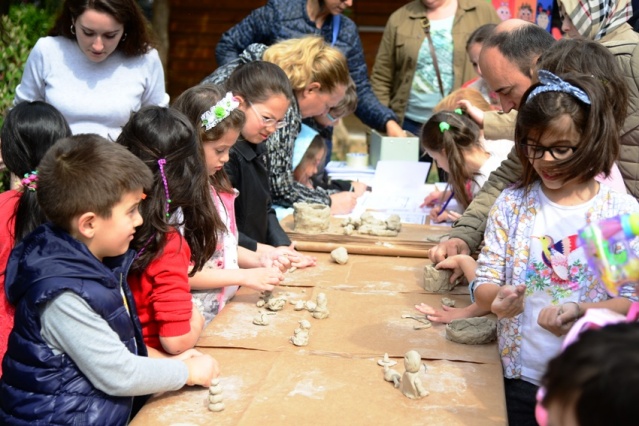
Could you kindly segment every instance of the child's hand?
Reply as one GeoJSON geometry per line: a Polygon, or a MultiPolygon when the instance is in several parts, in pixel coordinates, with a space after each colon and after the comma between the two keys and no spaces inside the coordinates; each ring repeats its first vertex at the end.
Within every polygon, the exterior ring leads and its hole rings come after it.
{"type": "Polygon", "coordinates": [[[211,380],[219,376],[219,366],[217,361],[209,355],[201,355],[188,358],[183,361],[187,366],[189,373],[186,385],[192,386],[197,385],[205,387],[209,387],[211,384],[211,380]]]}
{"type": "Polygon", "coordinates": [[[357,203],[357,196],[354,192],[344,191],[330,195],[331,201],[330,211],[332,215],[347,214],[352,212],[355,207],[357,203]]]}
{"type": "Polygon", "coordinates": [[[526,286],[522,284],[517,286],[507,285],[501,287],[491,305],[491,311],[497,315],[498,319],[511,318],[523,312],[524,306],[524,297],[526,286]]]}
{"type": "Polygon", "coordinates": [[[279,285],[284,279],[284,274],[276,267],[272,267],[268,268],[254,268],[242,270],[243,274],[242,286],[245,286],[258,291],[269,291],[273,290],[274,286],[279,285]]]}
{"type": "Polygon", "coordinates": [[[442,310],[437,310],[430,306],[424,303],[415,306],[416,310],[426,315],[427,319],[432,322],[448,324],[455,319],[463,318],[467,318],[463,311],[463,309],[450,307],[442,305],[442,310]]]}
{"type": "Polygon", "coordinates": [[[367,185],[365,183],[353,181],[351,183],[353,190],[352,192],[358,197],[359,197],[365,193],[367,189],[367,185]]]}
{"type": "Polygon", "coordinates": [[[431,222],[437,223],[446,222],[453,222],[460,218],[461,214],[457,212],[449,210],[444,210],[446,211],[441,212],[441,206],[436,206],[431,209],[429,216],[430,215],[431,222]]]}
{"type": "Polygon", "coordinates": [[[460,100],[457,104],[468,116],[476,122],[482,130],[484,126],[484,111],[477,107],[472,105],[471,101],[465,100],[460,100]]]}
{"type": "Polygon", "coordinates": [[[295,244],[293,243],[289,246],[282,246],[275,248],[275,251],[281,255],[287,256],[293,268],[302,269],[308,267],[315,266],[317,261],[316,257],[305,255],[295,250],[295,244]]]}
{"type": "Polygon", "coordinates": [[[277,251],[277,249],[274,249],[269,252],[260,256],[260,262],[261,266],[267,268],[274,267],[278,268],[282,272],[286,272],[292,265],[290,260],[287,254],[283,254],[277,251]]]}
{"type": "Polygon", "coordinates": [[[442,191],[435,189],[434,191],[429,194],[425,197],[423,203],[419,206],[422,207],[433,207],[438,201],[442,199],[442,191]]]}
{"type": "Polygon", "coordinates": [[[444,269],[452,270],[452,274],[450,278],[450,283],[453,284],[459,278],[463,276],[463,271],[461,263],[462,259],[461,258],[462,254],[458,256],[452,256],[447,258],[435,265],[435,269],[439,270],[444,269]]]}
{"type": "Polygon", "coordinates": [[[574,323],[578,318],[579,310],[577,303],[567,303],[557,306],[553,305],[545,307],[539,313],[537,321],[540,326],[558,337],[567,334],[574,323]]]}

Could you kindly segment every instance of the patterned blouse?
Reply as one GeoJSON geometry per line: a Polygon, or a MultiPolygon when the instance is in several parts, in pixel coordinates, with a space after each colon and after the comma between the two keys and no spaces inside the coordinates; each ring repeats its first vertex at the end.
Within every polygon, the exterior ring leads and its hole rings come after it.
{"type": "MultiPolygon", "coordinates": [[[[485,234],[485,245],[478,259],[475,283],[475,288],[484,284],[492,284],[502,286],[507,284],[515,286],[522,284],[531,286],[529,262],[531,236],[536,214],[541,207],[538,195],[539,183],[534,183],[526,194],[523,189],[506,188],[497,199],[489,214],[485,234]]],[[[521,334],[523,313],[511,318],[504,318],[498,322],[498,344],[505,378],[521,378],[521,349],[522,339],[521,334]]],[[[597,222],[602,219],[632,212],[639,212],[639,204],[632,196],[615,192],[604,185],[600,185],[599,193],[595,196],[586,216],[587,223],[597,222]]],[[[610,298],[603,284],[588,273],[590,279],[580,280],[577,290],[579,302],[599,302],[610,298]]],[[[620,295],[627,298],[635,298],[631,288],[622,288],[620,295]]],[[[526,296],[535,289],[527,288],[526,296]]]]}

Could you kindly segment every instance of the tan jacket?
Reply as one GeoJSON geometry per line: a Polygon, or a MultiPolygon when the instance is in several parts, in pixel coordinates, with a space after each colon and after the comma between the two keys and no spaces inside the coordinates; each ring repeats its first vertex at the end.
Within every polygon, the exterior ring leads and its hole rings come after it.
{"type": "MultiPolygon", "coordinates": [[[[639,34],[635,33],[629,25],[625,24],[599,41],[613,53],[622,69],[625,76],[629,94],[629,102],[628,113],[621,132],[621,146],[618,166],[628,190],[636,199],[639,195],[639,34]]],[[[495,171],[491,175],[462,216],[453,226],[451,233],[451,238],[459,238],[465,241],[473,252],[477,249],[483,240],[488,212],[503,189],[520,178],[522,171],[521,164],[516,156],[513,148],[506,161],[495,171]]],[[[506,115],[498,116],[494,113],[489,120],[495,120],[487,122],[485,117],[484,125],[485,130],[494,126],[498,123],[505,125],[497,129],[499,134],[507,133],[507,120],[506,115]]],[[[516,115],[511,112],[512,116],[516,119],[516,115]]]]}
{"type": "MultiPolygon", "coordinates": [[[[419,51],[425,39],[425,34],[421,24],[422,19],[426,17],[426,9],[420,0],[416,0],[395,11],[390,17],[386,25],[373,68],[370,80],[375,94],[382,104],[390,107],[397,115],[401,124],[403,120],[412,83],[419,51]]],[[[453,60],[454,83],[453,90],[460,87],[463,83],[476,76],[465,50],[467,39],[475,29],[486,23],[499,23],[500,21],[491,3],[483,0],[458,0],[458,6],[453,23],[452,34],[454,47],[453,60]]]]}

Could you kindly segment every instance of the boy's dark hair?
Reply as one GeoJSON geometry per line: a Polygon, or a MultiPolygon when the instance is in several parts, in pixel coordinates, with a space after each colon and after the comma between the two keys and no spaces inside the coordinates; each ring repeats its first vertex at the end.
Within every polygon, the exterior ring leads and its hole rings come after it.
{"type": "Polygon", "coordinates": [[[639,323],[620,323],[593,330],[585,331],[578,340],[569,346],[560,354],[549,362],[547,371],[542,379],[542,385],[547,389],[542,404],[546,408],[555,403],[565,406],[570,406],[574,403],[575,417],[579,426],[611,425],[628,426],[637,424],[639,417],[639,335],[639,323]]]}
{"type": "Polygon", "coordinates": [[[530,92],[542,84],[536,82],[524,93],[517,118],[515,133],[515,145],[517,154],[523,166],[523,175],[518,187],[525,188],[540,178],[528,158],[526,145],[531,140],[540,140],[546,131],[552,128],[556,121],[565,115],[571,119],[579,134],[579,144],[573,155],[566,159],[554,161],[552,168],[548,167],[549,173],[560,173],[564,181],[576,179],[580,182],[585,182],[602,173],[608,176],[619,152],[619,132],[610,102],[606,98],[606,93],[601,82],[590,75],[571,73],[558,76],[566,82],[583,90],[589,97],[591,104],[586,104],[570,94],[562,92],[545,92],[538,94],[529,100],[530,92]]]}
{"type": "Polygon", "coordinates": [[[483,43],[490,36],[491,36],[496,25],[495,23],[488,23],[483,25],[482,25],[475,29],[470,35],[467,41],[466,46],[466,51],[468,51],[471,45],[477,43],[483,43]]]}
{"type": "Polygon", "coordinates": [[[230,91],[237,96],[241,96],[247,103],[260,103],[265,101],[272,96],[280,94],[284,96],[291,102],[295,102],[295,97],[289,80],[286,74],[279,66],[269,62],[263,61],[253,61],[239,65],[230,75],[224,85],[226,91],[230,91]]]}
{"type": "Polygon", "coordinates": [[[134,113],[123,129],[116,141],[142,160],[153,174],[153,182],[140,208],[144,223],[139,227],[131,244],[136,250],[141,251],[133,266],[133,270],[142,270],[162,252],[167,240],[166,236],[171,226],[180,227],[191,250],[191,260],[194,264],[190,277],[200,270],[213,255],[216,247],[216,230],[225,228],[213,204],[201,145],[191,124],[187,117],[176,109],[153,106],[147,106],[134,113]],[[166,210],[168,204],[170,215],[181,209],[181,222],[170,222],[166,210]],[[159,159],[165,159],[163,177],[158,163],[159,159]],[[167,203],[166,189],[169,193],[170,203],[167,203]],[[164,184],[163,178],[166,178],[168,189],[164,184]]]}
{"type": "Polygon", "coordinates": [[[146,53],[154,46],[149,24],[137,2],[133,0],[65,0],[60,13],[49,33],[50,36],[62,36],[75,41],[78,28],[74,28],[75,35],[71,30],[76,19],[88,9],[92,9],[109,15],[124,26],[124,35],[116,49],[128,57],[140,56],[146,53]]]}
{"type": "Polygon", "coordinates": [[[623,125],[627,116],[628,104],[628,89],[623,72],[617,60],[608,48],[596,41],[584,39],[567,39],[563,38],[552,45],[538,58],[537,69],[547,70],[555,74],[562,74],[570,72],[589,74],[602,82],[606,92],[606,99],[611,102],[614,116],[620,129],[623,125]]]}
{"type": "Polygon", "coordinates": [[[445,149],[449,167],[448,182],[454,193],[455,198],[464,209],[470,204],[471,199],[466,187],[467,182],[474,179],[474,175],[467,171],[463,152],[474,147],[483,149],[480,139],[480,127],[470,118],[464,114],[460,114],[450,111],[440,111],[432,116],[423,126],[420,135],[420,142],[423,148],[431,151],[440,152],[445,149]],[[441,123],[445,123],[450,127],[443,131],[439,128],[441,123]]]}
{"type": "Polygon", "coordinates": [[[538,57],[554,43],[555,39],[544,29],[533,23],[531,23],[506,31],[495,31],[484,41],[482,49],[493,48],[497,48],[505,58],[517,65],[522,74],[532,78],[531,72],[538,57]]]}
{"type": "MultiPolygon", "coordinates": [[[[241,130],[245,122],[245,115],[243,111],[238,108],[234,110],[225,118],[215,126],[207,131],[203,126],[201,116],[223,98],[226,94],[220,86],[209,83],[205,83],[190,88],[183,92],[173,103],[172,107],[186,115],[197,132],[199,140],[202,144],[208,141],[217,141],[226,133],[230,130],[242,131],[241,130]]],[[[224,169],[223,169],[208,177],[215,189],[219,191],[229,192],[233,192],[233,187],[224,169]]]]}
{"type": "MultiPolygon", "coordinates": [[[[0,137],[3,160],[10,172],[21,178],[35,170],[48,149],[58,140],[72,135],[69,125],[61,113],[52,105],[39,101],[33,102],[23,102],[17,105],[8,112],[5,118],[0,137]]],[[[19,242],[34,229],[45,221],[45,217],[37,202],[37,197],[34,191],[25,190],[22,193],[12,216],[15,220],[14,231],[15,244],[19,242]]]]}
{"type": "Polygon", "coordinates": [[[92,212],[103,218],[110,218],[113,206],[122,200],[123,194],[142,188],[148,188],[152,180],[151,172],[139,159],[122,147],[94,134],[81,134],[62,139],[55,143],[45,155],[38,168],[37,200],[42,210],[50,221],[68,232],[71,231],[71,219],[87,212],[92,212]]]}

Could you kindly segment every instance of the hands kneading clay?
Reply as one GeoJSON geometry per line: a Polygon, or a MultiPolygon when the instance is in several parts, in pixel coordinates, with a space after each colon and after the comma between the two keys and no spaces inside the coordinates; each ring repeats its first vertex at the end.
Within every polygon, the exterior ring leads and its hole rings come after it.
{"type": "Polygon", "coordinates": [[[459,279],[454,283],[450,284],[450,278],[452,275],[452,271],[444,269],[440,270],[431,265],[426,265],[424,268],[424,275],[423,286],[426,291],[436,293],[440,293],[447,292],[453,289],[460,281],[459,279]]]}

